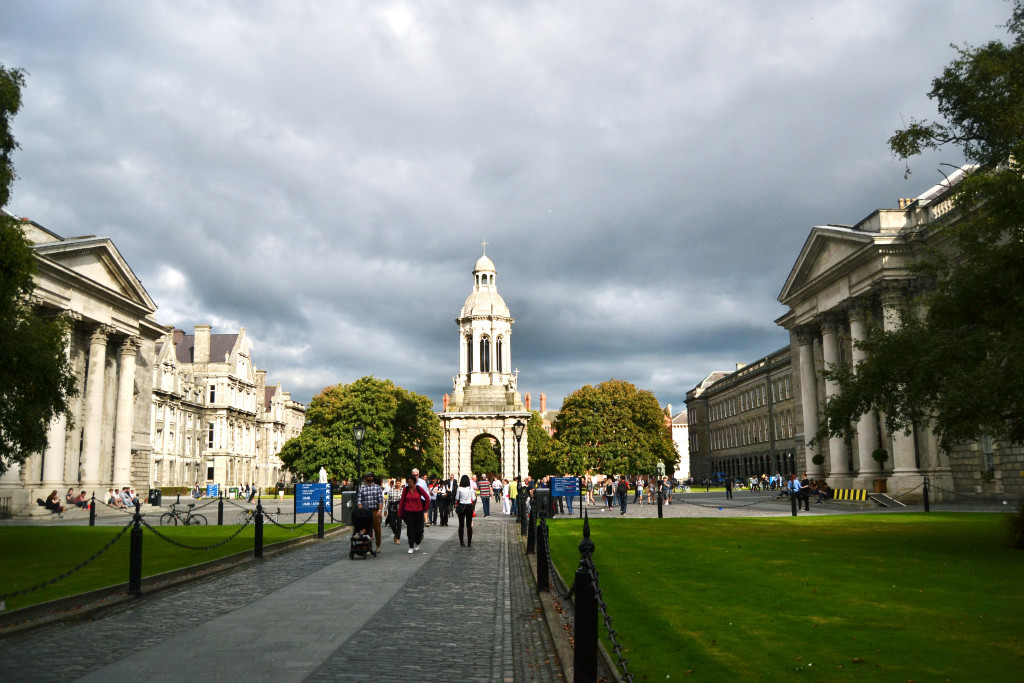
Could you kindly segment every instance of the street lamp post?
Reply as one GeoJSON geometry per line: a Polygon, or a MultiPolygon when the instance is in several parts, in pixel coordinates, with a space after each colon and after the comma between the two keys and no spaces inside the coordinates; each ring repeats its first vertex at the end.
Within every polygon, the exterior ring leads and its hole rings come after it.
{"type": "MultiPolygon", "coordinates": [[[[361,449],[365,435],[365,427],[360,423],[355,426],[352,431],[357,447],[357,471],[355,477],[356,481],[361,482],[362,480],[361,453],[361,449]]],[[[357,483],[356,490],[358,491],[359,486],[357,483]]]]}
{"type": "Polygon", "coordinates": [[[524,519],[524,509],[523,511],[524,493],[522,483],[521,441],[526,425],[522,420],[517,420],[512,427],[517,445],[517,455],[518,467],[516,479],[517,483],[517,499],[518,510],[517,519],[521,524],[524,519]]]}

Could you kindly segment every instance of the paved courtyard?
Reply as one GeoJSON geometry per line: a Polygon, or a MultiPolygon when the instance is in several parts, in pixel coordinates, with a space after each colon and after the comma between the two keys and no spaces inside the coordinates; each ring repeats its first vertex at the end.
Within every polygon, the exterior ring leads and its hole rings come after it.
{"type": "Polygon", "coordinates": [[[455,527],[429,527],[421,551],[409,556],[407,545],[386,541],[378,558],[348,560],[348,535],[342,535],[227,572],[112,607],[87,621],[53,624],[0,639],[0,670],[4,681],[180,681],[184,680],[319,681],[417,680],[422,681],[564,681],[512,519],[499,516],[476,520],[473,547],[460,548],[455,527]]]}

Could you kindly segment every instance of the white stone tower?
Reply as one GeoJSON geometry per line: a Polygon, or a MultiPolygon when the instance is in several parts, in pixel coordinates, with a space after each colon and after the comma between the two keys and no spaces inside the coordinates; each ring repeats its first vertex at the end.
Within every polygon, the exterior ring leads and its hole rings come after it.
{"type": "Polygon", "coordinates": [[[444,432],[444,474],[471,474],[471,446],[480,438],[492,437],[500,444],[502,472],[496,474],[511,479],[518,475],[526,476],[528,447],[525,428],[520,444],[521,456],[518,452],[513,427],[518,420],[528,424],[530,412],[525,409],[516,385],[518,371],[513,369],[511,358],[511,327],[514,321],[507,306],[497,290],[495,265],[484,253],[476,263],[473,272],[473,289],[455,321],[458,327],[459,373],[453,380],[453,393],[451,400],[446,394],[441,415],[444,432]]]}

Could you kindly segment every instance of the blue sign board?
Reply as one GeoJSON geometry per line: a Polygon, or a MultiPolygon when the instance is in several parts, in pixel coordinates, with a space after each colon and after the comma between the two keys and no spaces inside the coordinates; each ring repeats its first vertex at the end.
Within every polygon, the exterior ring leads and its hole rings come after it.
{"type": "Polygon", "coordinates": [[[311,513],[317,510],[321,497],[324,501],[325,511],[331,511],[332,500],[331,483],[297,483],[295,487],[295,513],[311,513]]]}
{"type": "Polygon", "coordinates": [[[219,496],[219,484],[212,485],[208,484],[206,488],[206,497],[211,498],[215,498],[219,496]]]}
{"type": "Polygon", "coordinates": [[[579,479],[575,477],[553,477],[550,479],[552,494],[553,497],[570,496],[578,496],[580,491],[579,484],[579,479]]]}

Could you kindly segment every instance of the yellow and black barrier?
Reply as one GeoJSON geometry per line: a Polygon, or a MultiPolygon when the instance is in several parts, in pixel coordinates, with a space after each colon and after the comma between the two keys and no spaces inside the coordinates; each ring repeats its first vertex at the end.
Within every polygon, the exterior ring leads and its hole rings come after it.
{"type": "Polygon", "coordinates": [[[867,490],[849,489],[834,489],[832,498],[835,500],[867,501],[867,490]]]}

